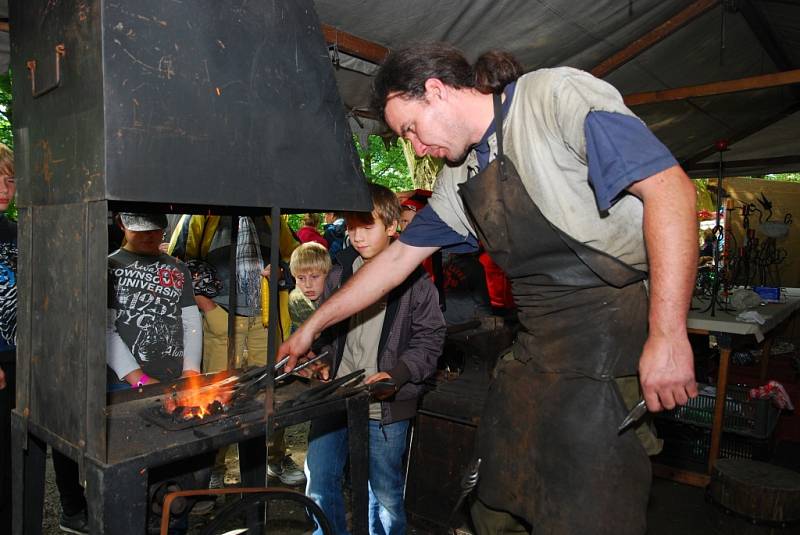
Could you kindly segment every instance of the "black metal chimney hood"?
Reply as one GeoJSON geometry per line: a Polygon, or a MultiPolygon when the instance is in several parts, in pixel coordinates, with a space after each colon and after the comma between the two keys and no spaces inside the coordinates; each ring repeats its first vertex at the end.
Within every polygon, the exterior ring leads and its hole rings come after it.
{"type": "Polygon", "coordinates": [[[251,1],[207,0],[177,2],[158,0],[89,0],[77,3],[29,0],[11,3],[13,26],[12,60],[15,77],[15,121],[19,166],[19,176],[31,178],[28,188],[20,188],[20,205],[47,204],[104,199],[115,202],[205,206],[218,211],[273,207],[298,211],[355,209],[368,211],[371,205],[312,0],[251,1]]]}

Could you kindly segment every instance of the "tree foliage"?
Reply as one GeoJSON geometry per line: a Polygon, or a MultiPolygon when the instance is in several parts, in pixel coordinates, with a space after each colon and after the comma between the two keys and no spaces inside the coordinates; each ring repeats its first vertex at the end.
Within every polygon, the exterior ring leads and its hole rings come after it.
{"type": "Polygon", "coordinates": [[[0,76],[0,141],[8,146],[13,148],[12,121],[12,111],[11,107],[12,101],[11,76],[10,71],[0,76]]]}
{"type": "MultiPolygon", "coordinates": [[[[352,138],[366,177],[370,182],[385,186],[395,192],[411,190],[415,188],[402,146],[395,141],[387,143],[381,137],[373,135],[368,138],[369,144],[366,149],[361,146],[357,137],[352,138]]],[[[287,223],[292,230],[296,231],[303,225],[303,214],[290,214],[287,218],[287,223]]]]}
{"type": "Polygon", "coordinates": [[[361,160],[365,175],[370,182],[383,185],[394,191],[406,191],[414,189],[414,183],[402,148],[396,140],[387,142],[379,136],[370,135],[369,140],[369,146],[365,149],[359,144],[358,140],[354,138],[356,149],[361,160]]]}
{"type": "MultiPolygon", "coordinates": [[[[0,75],[0,141],[13,149],[12,118],[12,100],[11,73],[9,69],[7,73],[0,75]]],[[[6,212],[7,216],[13,220],[17,220],[17,208],[13,199],[6,212]]]]}
{"type": "Polygon", "coordinates": [[[768,174],[763,177],[763,179],[768,180],[773,180],[800,183],[800,173],[784,173],[780,174],[768,174]]]}
{"type": "Polygon", "coordinates": [[[431,155],[427,155],[420,157],[416,155],[411,142],[398,137],[397,143],[403,150],[415,188],[422,189],[432,190],[436,179],[444,163],[442,159],[432,157],[431,155]]]}

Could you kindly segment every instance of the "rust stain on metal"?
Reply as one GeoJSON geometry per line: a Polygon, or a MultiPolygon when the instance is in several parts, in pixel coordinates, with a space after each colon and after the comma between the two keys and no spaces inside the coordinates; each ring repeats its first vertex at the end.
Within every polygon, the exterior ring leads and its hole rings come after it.
{"type": "Polygon", "coordinates": [[[132,120],[132,124],[133,128],[142,127],[144,126],[143,122],[137,118],[137,111],[140,105],[139,101],[135,97],[132,100],[133,105],[132,110],[133,117],[132,120]]]}
{"type": "Polygon", "coordinates": [[[168,56],[162,56],[159,61],[158,68],[159,74],[161,78],[171,79],[175,74],[173,67],[173,61],[172,56],[166,55],[168,56]]]}
{"type": "Polygon", "coordinates": [[[48,185],[52,181],[53,173],[51,168],[51,164],[54,163],[52,159],[52,152],[48,140],[43,140],[38,143],[38,145],[42,152],[42,157],[40,163],[37,164],[38,167],[37,172],[42,175],[44,180],[48,185]]]}
{"type": "Polygon", "coordinates": [[[40,174],[48,185],[52,182],[53,174],[52,165],[63,163],[66,159],[53,159],[52,150],[48,140],[44,139],[37,143],[38,148],[41,150],[42,156],[41,160],[36,163],[34,169],[36,174],[40,174]]]}
{"type": "Polygon", "coordinates": [[[88,21],[89,5],[85,2],[81,2],[78,6],[78,20],[82,23],[88,21]]]}

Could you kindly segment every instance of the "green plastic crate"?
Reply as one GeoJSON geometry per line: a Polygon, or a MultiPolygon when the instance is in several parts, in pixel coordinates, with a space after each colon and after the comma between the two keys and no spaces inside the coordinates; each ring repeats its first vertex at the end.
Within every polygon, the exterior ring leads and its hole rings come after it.
{"type": "MultiPolygon", "coordinates": [[[[723,431],[765,440],[772,434],[777,423],[779,411],[769,399],[749,399],[749,388],[731,385],[727,387],[723,425],[723,431]]],[[[686,405],[669,411],[664,411],[657,414],[657,418],[693,425],[709,429],[711,428],[716,400],[715,394],[707,393],[702,393],[686,405]]],[[[708,385],[698,384],[701,391],[708,385]]]]}

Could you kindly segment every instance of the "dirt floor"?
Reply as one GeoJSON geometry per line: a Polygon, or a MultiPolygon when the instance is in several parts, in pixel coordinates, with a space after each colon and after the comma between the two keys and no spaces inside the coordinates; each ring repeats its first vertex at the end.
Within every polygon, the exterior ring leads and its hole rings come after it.
{"type": "MultiPolygon", "coordinates": [[[[704,490],[661,479],[654,479],[648,513],[648,535],[698,534],[707,535],[787,535],[800,533],[800,526],[791,526],[784,528],[754,525],[747,520],[729,514],[707,501],[704,490]]],[[[59,512],[58,497],[51,465],[48,461],[45,508],[44,515],[44,535],[56,535],[62,533],[58,528],[58,516],[59,512]]],[[[286,529],[275,529],[271,533],[308,533],[308,527],[301,521],[302,513],[299,507],[284,506],[281,511],[286,529]]],[[[287,438],[291,454],[301,467],[305,457],[305,441],[307,425],[290,429],[287,438]]],[[[203,517],[190,516],[190,534],[199,534],[204,526],[208,525],[225,505],[225,501],[220,499],[212,512],[203,517]]],[[[800,444],[790,445],[779,452],[784,464],[796,470],[800,469],[800,444]]],[[[229,455],[227,463],[226,487],[238,484],[238,463],[233,455],[229,455]]],[[[429,527],[421,523],[409,527],[409,535],[426,535],[433,532],[429,527]]],[[[469,526],[462,526],[457,533],[470,534],[469,526]]]]}
{"type": "MultiPolygon", "coordinates": [[[[43,535],[58,535],[63,533],[58,527],[60,511],[59,499],[49,450],[48,457],[45,490],[45,500],[43,522],[43,535]]],[[[288,452],[299,467],[303,467],[307,449],[308,424],[303,424],[287,428],[285,438],[288,452]]],[[[279,519],[286,527],[286,531],[275,531],[285,533],[301,533],[309,530],[303,530],[302,516],[302,508],[282,501],[277,506],[279,519]]],[[[190,515],[190,523],[189,534],[194,535],[202,532],[202,528],[208,525],[225,506],[229,501],[221,497],[216,502],[213,510],[204,516],[190,515]]],[[[230,449],[226,458],[226,464],[225,487],[235,487],[240,483],[238,458],[235,449],[230,449]]],[[[277,480],[269,484],[281,485],[277,480]]],[[[302,491],[302,487],[294,489],[302,491]]]]}

